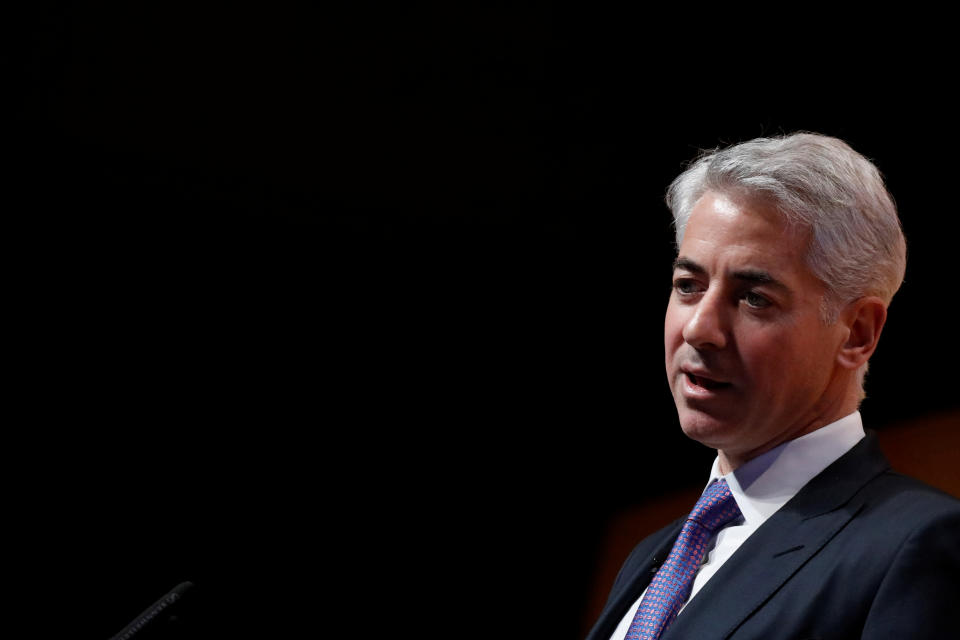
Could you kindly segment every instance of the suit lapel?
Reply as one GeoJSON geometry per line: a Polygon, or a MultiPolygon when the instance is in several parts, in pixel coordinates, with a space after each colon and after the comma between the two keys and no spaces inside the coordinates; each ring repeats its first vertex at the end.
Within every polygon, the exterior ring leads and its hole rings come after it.
{"type": "Polygon", "coordinates": [[[585,640],[608,640],[625,614],[651,581],[656,571],[668,555],[682,527],[683,519],[679,519],[674,526],[669,526],[650,546],[653,551],[646,553],[640,562],[629,569],[631,575],[624,575],[624,585],[613,592],[600,617],[585,640]]]}
{"type": "Polygon", "coordinates": [[[661,640],[678,640],[682,638],[696,638],[700,640],[726,639],[756,610],[855,517],[863,505],[850,500],[865,484],[889,467],[871,434],[812,480],[790,501],[763,524],[718,571],[688,604],[675,621],[662,636],[661,640]]]}

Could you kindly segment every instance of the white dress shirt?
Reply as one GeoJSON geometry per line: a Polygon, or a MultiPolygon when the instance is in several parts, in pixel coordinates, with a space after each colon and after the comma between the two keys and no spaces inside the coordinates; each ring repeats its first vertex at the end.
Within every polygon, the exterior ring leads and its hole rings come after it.
{"type": "MultiPolygon", "coordinates": [[[[707,485],[720,478],[725,479],[742,514],[742,518],[733,521],[713,537],[695,578],[688,602],[750,536],[772,515],[797,494],[802,487],[861,440],[865,434],[859,412],[855,412],[839,420],[801,437],[784,443],[744,464],[729,474],[719,474],[719,459],[715,459],[707,485]]],[[[631,606],[612,635],[610,640],[624,640],[644,594],[631,606]]]]}

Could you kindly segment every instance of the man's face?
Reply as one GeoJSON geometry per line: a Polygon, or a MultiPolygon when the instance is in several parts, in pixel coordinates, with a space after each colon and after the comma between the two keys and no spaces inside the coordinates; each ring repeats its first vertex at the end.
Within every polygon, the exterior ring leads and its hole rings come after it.
{"type": "Polygon", "coordinates": [[[708,191],[695,205],[680,248],[673,275],[673,288],[665,319],[666,370],[682,428],[689,437],[744,461],[781,443],[838,419],[845,397],[835,356],[847,335],[842,323],[826,327],[821,320],[820,307],[825,288],[811,273],[804,259],[809,233],[789,228],[778,213],[764,206],[708,191]]]}

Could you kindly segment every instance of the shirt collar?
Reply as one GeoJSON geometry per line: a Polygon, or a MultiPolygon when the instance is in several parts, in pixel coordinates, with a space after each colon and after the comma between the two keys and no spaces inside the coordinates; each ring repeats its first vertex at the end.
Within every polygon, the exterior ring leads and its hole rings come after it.
{"type": "Polygon", "coordinates": [[[865,436],[860,413],[856,411],[850,415],[796,439],[788,441],[752,459],[726,475],[719,474],[719,458],[715,459],[708,484],[720,478],[725,479],[747,524],[758,526],[784,505],[807,483],[850,449],[865,436]]]}

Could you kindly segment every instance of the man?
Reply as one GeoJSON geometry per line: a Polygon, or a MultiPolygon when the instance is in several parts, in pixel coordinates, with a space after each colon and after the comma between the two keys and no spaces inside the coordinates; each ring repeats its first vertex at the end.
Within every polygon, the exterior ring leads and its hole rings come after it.
{"type": "Polygon", "coordinates": [[[587,640],[648,638],[706,640],[721,639],[960,638],[960,501],[892,472],[871,435],[866,437],[858,409],[868,362],[877,347],[891,301],[904,276],[906,247],[895,208],[876,168],[841,140],[813,134],[797,134],[780,138],[755,140],[702,156],[672,183],[666,198],[675,220],[678,249],[665,323],[666,371],[684,434],[718,451],[706,491],[689,516],[643,540],[625,561],[603,612],[587,640]]]}

